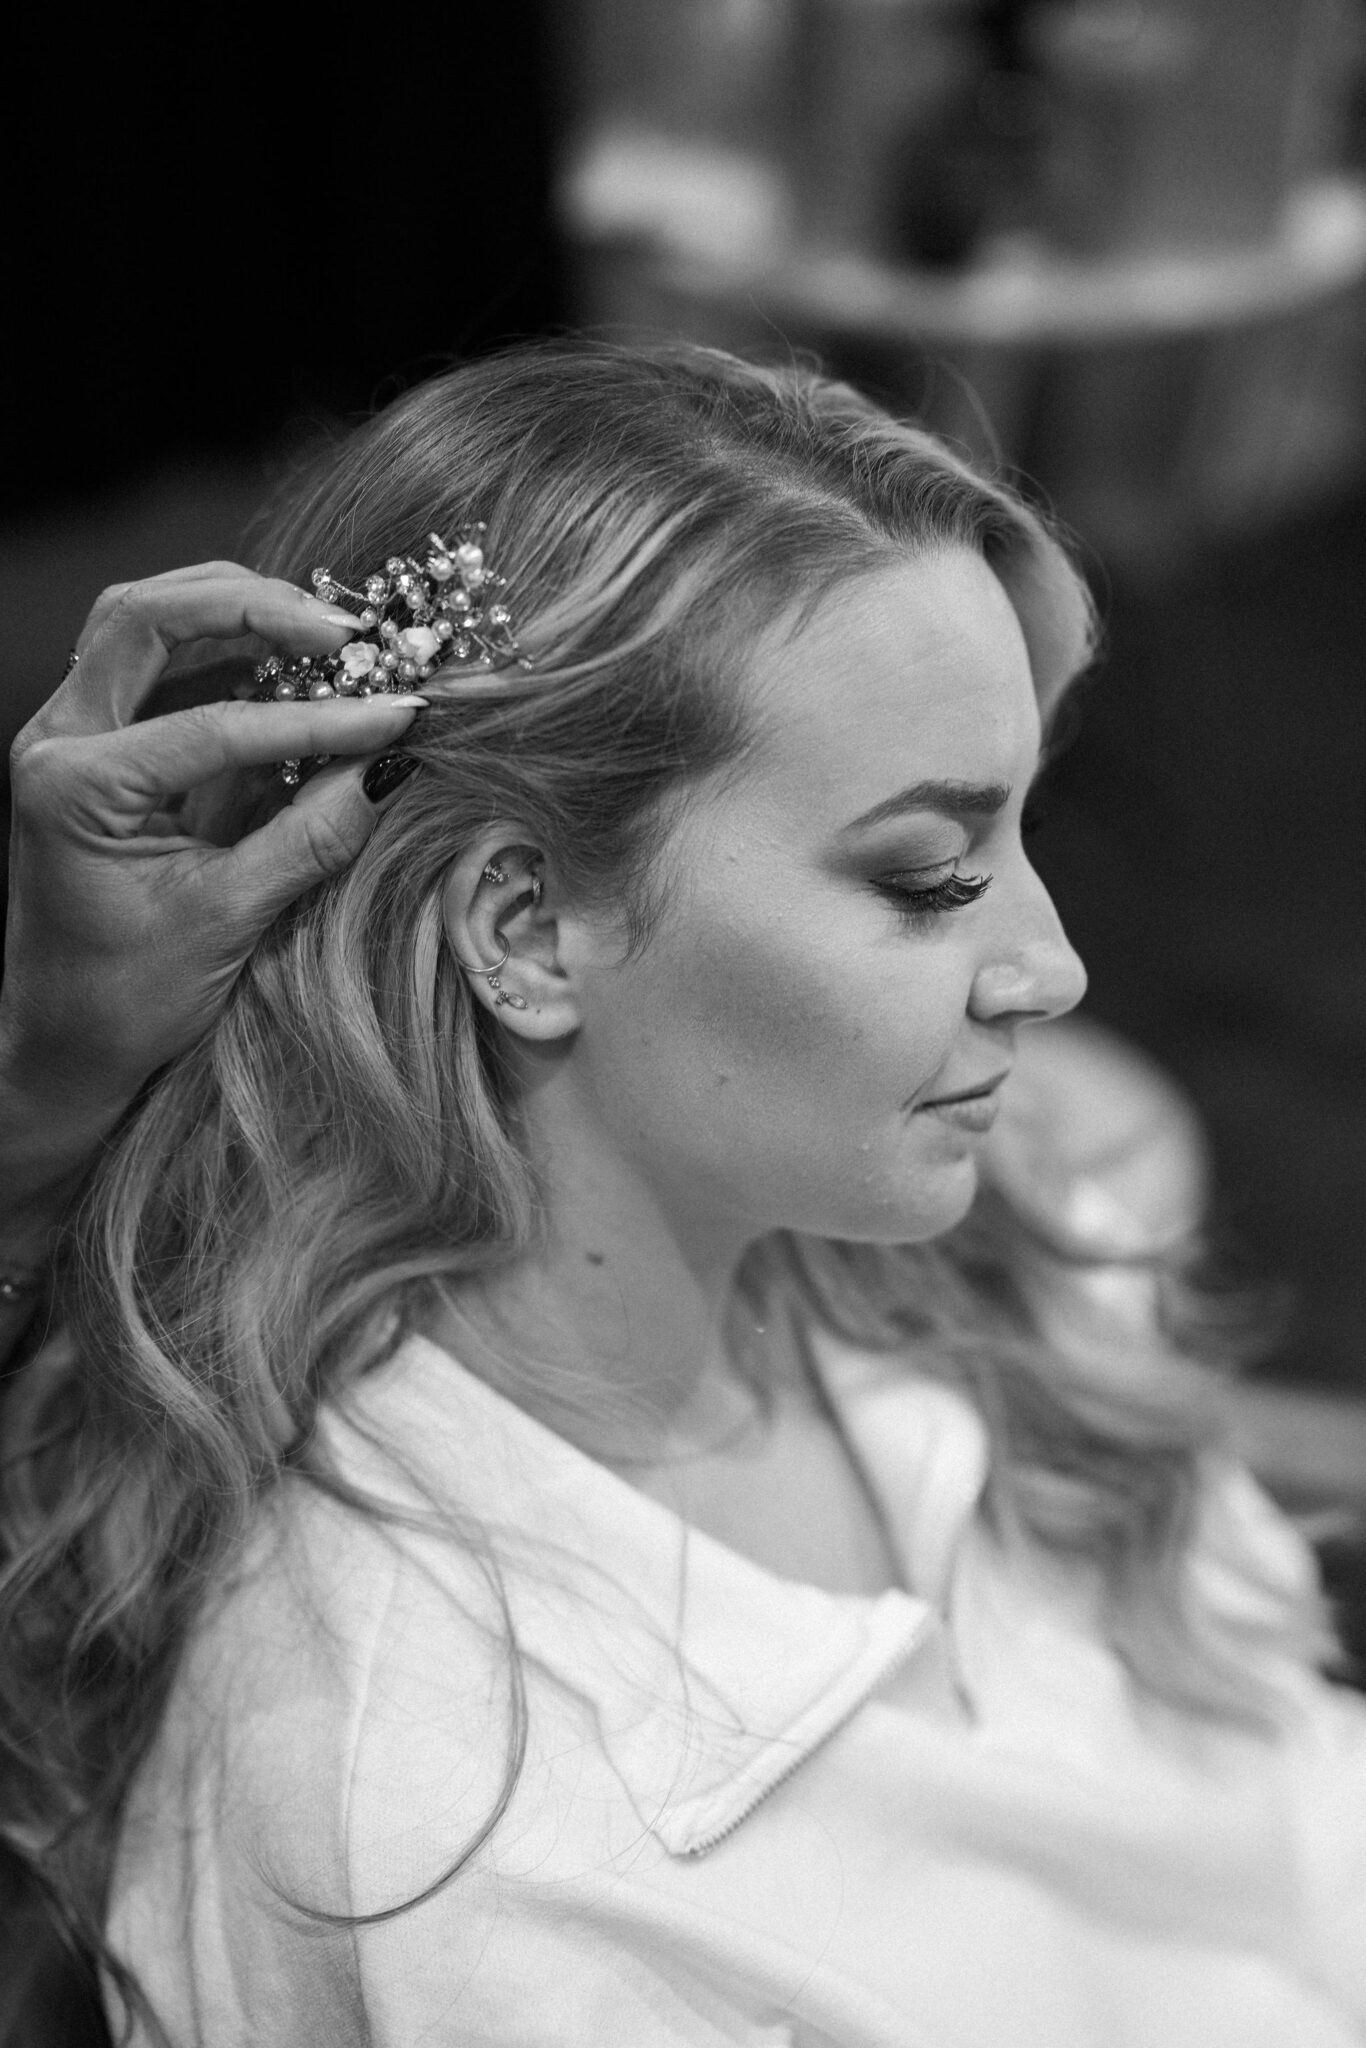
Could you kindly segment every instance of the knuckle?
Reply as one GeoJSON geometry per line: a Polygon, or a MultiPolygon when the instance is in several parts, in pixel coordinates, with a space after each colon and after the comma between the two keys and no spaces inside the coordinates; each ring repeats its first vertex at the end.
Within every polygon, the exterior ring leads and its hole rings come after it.
{"type": "Polygon", "coordinates": [[[42,812],[67,779],[66,752],[60,741],[34,733],[32,727],[26,727],[15,740],[9,751],[9,769],[13,804],[16,811],[25,814],[42,812]]]}
{"type": "Polygon", "coordinates": [[[92,616],[107,616],[121,601],[131,586],[126,580],[107,585],[99,594],[92,608],[92,616]]]}
{"type": "Polygon", "coordinates": [[[194,740],[221,733],[227,712],[237,709],[235,705],[211,701],[205,703],[187,706],[175,714],[180,728],[194,740]]]}
{"type": "Polygon", "coordinates": [[[301,815],[304,842],[311,860],[322,874],[336,874],[351,864],[358,850],[354,837],[346,831],[340,821],[326,809],[304,811],[301,815]]]}
{"type": "Polygon", "coordinates": [[[94,610],[103,623],[124,615],[129,610],[142,586],[136,581],[125,581],[106,587],[97,600],[94,610]]]}
{"type": "Polygon", "coordinates": [[[132,581],[117,587],[107,617],[113,623],[139,614],[145,609],[147,587],[142,581],[132,581]]]}

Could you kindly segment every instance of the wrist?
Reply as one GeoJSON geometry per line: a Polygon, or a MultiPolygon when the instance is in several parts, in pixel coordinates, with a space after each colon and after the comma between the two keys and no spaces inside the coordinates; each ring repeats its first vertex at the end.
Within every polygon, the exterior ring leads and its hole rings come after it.
{"type": "Polygon", "coordinates": [[[51,1232],[82,1183],[97,1152],[126,1109],[127,1100],[92,1091],[86,1100],[54,1097],[45,1090],[15,1083],[0,1067],[0,1272],[45,1263],[51,1232]]]}
{"type": "Polygon", "coordinates": [[[32,1148],[35,1157],[74,1158],[92,1149],[112,1129],[148,1078],[146,1074],[85,1053],[78,1054],[54,1032],[29,1033],[0,1016],[0,1154],[20,1158],[32,1148]]]}

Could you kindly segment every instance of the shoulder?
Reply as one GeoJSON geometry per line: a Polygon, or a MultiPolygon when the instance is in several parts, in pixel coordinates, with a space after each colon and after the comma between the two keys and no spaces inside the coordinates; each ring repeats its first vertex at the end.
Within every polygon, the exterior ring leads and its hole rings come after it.
{"type": "MultiPolygon", "coordinates": [[[[507,1648],[477,1572],[455,1546],[433,1571],[407,1534],[295,1481],[279,1487],[231,1578],[208,1603],[184,1656],[156,1737],[126,1801],[109,1898],[108,1933],[113,1950],[132,1967],[171,2039],[202,2040],[207,2019],[214,2041],[280,2041],[316,2048],[415,2038],[404,2025],[392,2036],[370,2022],[374,1997],[403,1999],[402,1974],[414,1957],[431,1970],[432,1923],[401,1912],[398,1972],[386,1970],[387,1920],[362,1939],[354,1917],[395,1912],[439,1885],[482,1839],[508,1780],[510,1713],[507,1648]]],[[[461,1873],[458,1912],[440,1918],[442,1951],[453,1970],[474,1966],[488,1913],[498,1905],[485,1861],[461,1873]]]]}
{"type": "Polygon", "coordinates": [[[496,1593],[475,1557],[450,1540],[422,1537],[294,1478],[277,1488],[234,1571],[207,1604],[183,1659],[140,1790],[143,1824],[159,1842],[189,1827],[218,1878],[257,1896],[304,1901],[322,1911],[364,1912],[393,1902],[388,1885],[435,1874],[420,1817],[439,1808],[439,1868],[450,1862],[450,1843],[475,1834],[498,1798],[507,1754],[508,1650],[496,1593]],[[408,1829],[409,1855],[384,1855],[383,1898],[366,1899],[377,1812],[395,1839],[408,1829]]]}

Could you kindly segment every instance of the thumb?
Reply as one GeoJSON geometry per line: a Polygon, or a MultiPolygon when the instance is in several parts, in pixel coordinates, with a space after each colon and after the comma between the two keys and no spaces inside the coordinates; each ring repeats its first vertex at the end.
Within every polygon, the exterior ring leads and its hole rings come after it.
{"type": "Polygon", "coordinates": [[[226,878],[239,905],[247,904],[262,928],[297,896],[348,867],[360,852],[379,819],[418,762],[411,757],[393,755],[369,764],[338,763],[312,776],[295,798],[266,824],[243,838],[226,856],[230,871],[226,878]]]}

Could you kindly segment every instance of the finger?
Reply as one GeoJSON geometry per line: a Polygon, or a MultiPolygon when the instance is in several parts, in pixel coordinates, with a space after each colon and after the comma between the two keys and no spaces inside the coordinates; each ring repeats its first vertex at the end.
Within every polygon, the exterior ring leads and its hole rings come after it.
{"type": "Polygon", "coordinates": [[[40,715],[48,731],[83,732],[107,731],[130,723],[139,703],[164,670],[174,647],[198,639],[235,639],[251,633],[291,654],[332,651],[359,628],[355,616],[283,581],[237,572],[221,577],[155,579],[126,586],[83,650],[79,664],[40,715]]]}
{"type": "Polygon", "coordinates": [[[253,697],[261,688],[256,676],[258,656],[236,653],[182,666],[173,664],[153,685],[137,708],[136,723],[203,704],[220,701],[241,701],[253,697]]]}
{"type": "Polygon", "coordinates": [[[120,815],[138,817],[171,795],[229,771],[240,771],[322,754],[352,756],[374,753],[392,745],[428,701],[422,697],[378,694],[368,699],[293,700],[279,703],[213,702],[181,711],[103,737],[83,751],[87,773],[96,765],[101,788],[120,815]]]}
{"type": "Polygon", "coordinates": [[[349,866],[366,842],[380,816],[397,799],[399,784],[377,804],[364,795],[361,768],[349,765],[343,769],[326,769],[310,780],[291,804],[224,854],[222,875],[239,904],[249,905],[258,930],[263,930],[274,916],[301,893],[349,866]]]}
{"type": "MultiPolygon", "coordinates": [[[[181,567],[137,580],[150,584],[187,583],[228,578],[236,576],[255,577],[258,573],[236,562],[225,560],[216,560],[181,567]]],[[[76,650],[82,654],[123,596],[132,587],[133,579],[106,587],[96,599],[77,639],[76,650]]]]}

